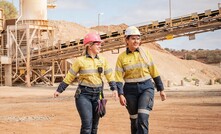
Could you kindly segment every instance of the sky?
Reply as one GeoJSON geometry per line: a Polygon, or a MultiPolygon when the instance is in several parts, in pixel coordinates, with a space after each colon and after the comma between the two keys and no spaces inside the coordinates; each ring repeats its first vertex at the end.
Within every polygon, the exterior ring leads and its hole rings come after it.
{"type": "MultiPolygon", "coordinates": [[[[194,12],[201,13],[208,9],[214,10],[218,10],[218,3],[221,3],[221,0],[55,0],[55,4],[58,6],[54,9],[48,9],[48,20],[63,20],[77,23],[88,28],[94,26],[98,26],[98,16],[99,16],[99,25],[116,25],[124,23],[130,26],[135,25],[149,24],[153,21],[164,21],[165,19],[170,17],[170,10],[171,12],[171,17],[175,18],[186,15],[189,15],[194,12]],[[169,4],[171,1],[171,9],[169,4]],[[102,13],[104,15],[99,15],[102,13]]],[[[217,31],[198,34],[196,35],[196,39],[190,41],[188,37],[184,37],[176,38],[172,40],[159,41],[158,43],[164,48],[168,48],[175,49],[179,50],[184,49],[190,50],[195,49],[208,49],[212,50],[217,49],[221,49],[221,30],[217,30],[217,31]]],[[[19,0],[7,0],[14,3],[17,8],[19,0]]]]}

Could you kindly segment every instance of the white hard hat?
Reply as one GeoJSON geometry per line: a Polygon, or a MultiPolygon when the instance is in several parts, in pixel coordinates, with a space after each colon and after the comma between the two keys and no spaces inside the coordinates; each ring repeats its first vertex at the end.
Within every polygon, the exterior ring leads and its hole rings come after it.
{"type": "Polygon", "coordinates": [[[128,27],[125,31],[125,34],[126,36],[131,35],[141,35],[140,31],[138,30],[139,29],[134,26],[132,26],[128,27]]]}

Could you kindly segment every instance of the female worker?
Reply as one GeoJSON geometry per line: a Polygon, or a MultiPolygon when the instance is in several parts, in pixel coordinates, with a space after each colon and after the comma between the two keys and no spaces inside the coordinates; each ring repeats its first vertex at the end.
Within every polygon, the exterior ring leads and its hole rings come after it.
{"type": "Polygon", "coordinates": [[[100,96],[103,86],[102,76],[105,75],[106,78],[109,83],[110,88],[113,92],[113,96],[117,97],[116,84],[114,80],[114,75],[107,61],[104,57],[98,56],[99,52],[100,54],[102,39],[101,41],[100,35],[99,35],[95,33],[88,33],[84,38],[83,43],[86,48],[85,55],[77,58],[68,72],[68,73],[65,78],[60,84],[54,94],[54,97],[58,97],[60,93],[61,93],[69,86],[76,77],[78,73],[79,75],[79,84],[77,90],[75,94],[75,98],[76,106],[80,116],[81,120],[81,128],[80,133],[83,134],[96,134],[97,132],[99,120],[100,116],[97,113],[97,112],[96,108],[98,104],[98,100],[100,96]]]}
{"type": "Polygon", "coordinates": [[[149,117],[149,113],[152,109],[154,100],[154,86],[151,79],[152,77],[158,92],[159,90],[162,102],[166,99],[166,93],[165,95],[163,84],[160,77],[155,65],[152,60],[152,58],[148,51],[144,50],[140,47],[141,43],[141,35],[139,30],[136,27],[132,26],[126,29],[125,34],[125,39],[127,47],[126,51],[122,52],[118,57],[115,70],[116,74],[115,76],[118,90],[119,98],[121,105],[126,106],[127,109],[130,116],[131,126],[131,134],[148,134],[148,129],[149,123],[148,121],[149,117]],[[123,86],[123,82],[125,82],[124,84],[123,86]]]}

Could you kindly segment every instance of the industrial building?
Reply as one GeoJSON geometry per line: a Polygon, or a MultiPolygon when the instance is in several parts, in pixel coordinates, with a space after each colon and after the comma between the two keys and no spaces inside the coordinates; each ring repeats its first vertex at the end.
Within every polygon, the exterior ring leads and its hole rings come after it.
{"type": "MultiPolygon", "coordinates": [[[[12,20],[4,20],[2,8],[0,11],[0,28],[1,32],[0,39],[0,86],[10,86],[20,84],[24,84],[29,87],[39,82],[43,82],[44,84],[53,85],[57,78],[61,78],[62,79],[67,72],[69,64],[65,59],[81,56],[84,49],[81,38],[70,42],[56,42],[54,38],[55,32],[53,27],[48,25],[47,14],[47,8],[55,8],[56,4],[52,1],[42,0],[20,0],[20,6],[18,19],[12,20]]],[[[219,5],[217,10],[207,10],[203,13],[191,13],[191,15],[184,16],[177,18],[168,18],[161,22],[154,21],[150,24],[146,24],[138,26],[139,30],[142,32],[142,39],[143,43],[147,43],[162,40],[166,40],[183,36],[188,36],[190,40],[194,39],[196,34],[204,32],[212,31],[221,29],[221,7],[219,5]]],[[[119,31],[102,34],[100,35],[106,45],[102,47],[102,51],[115,51],[125,47],[124,40],[124,30],[119,31]]]]}

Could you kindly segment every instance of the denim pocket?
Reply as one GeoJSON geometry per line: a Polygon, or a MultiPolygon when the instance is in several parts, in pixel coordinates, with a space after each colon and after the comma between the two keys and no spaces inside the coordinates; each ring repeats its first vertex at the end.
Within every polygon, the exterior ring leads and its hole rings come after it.
{"type": "Polygon", "coordinates": [[[81,89],[78,87],[75,93],[74,97],[77,99],[79,96],[81,92],[81,89]]]}

